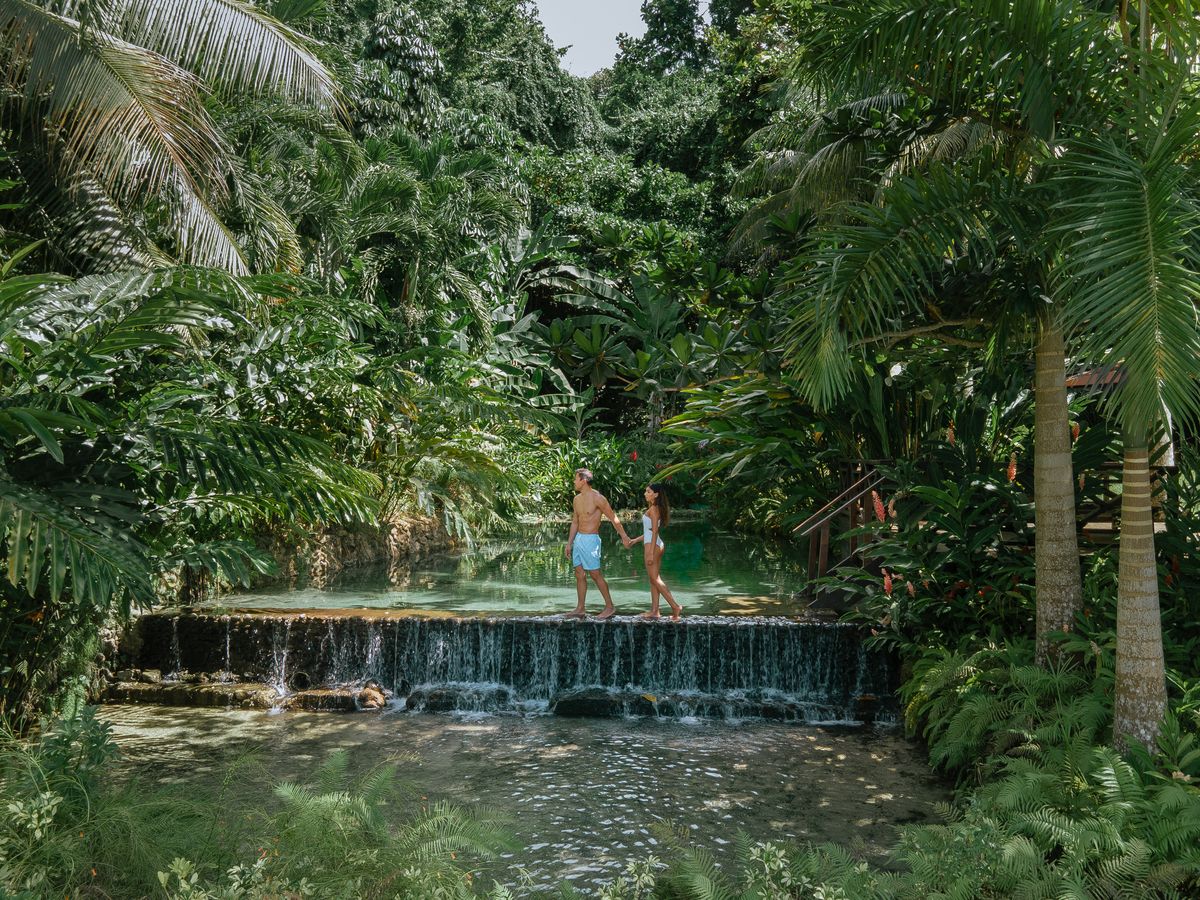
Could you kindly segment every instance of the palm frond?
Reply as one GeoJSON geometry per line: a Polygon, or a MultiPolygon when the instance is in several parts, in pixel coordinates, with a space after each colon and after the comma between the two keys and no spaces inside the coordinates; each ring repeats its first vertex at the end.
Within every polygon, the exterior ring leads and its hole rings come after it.
{"type": "MultiPolygon", "coordinates": [[[[333,76],[316,55],[312,42],[262,9],[240,0],[106,0],[103,13],[106,26],[120,37],[170,59],[197,75],[203,81],[230,93],[281,95],[292,101],[331,111],[340,111],[341,97],[333,76]]],[[[70,0],[69,7],[76,10],[83,6],[84,0],[70,0]]]]}
{"type": "Polygon", "coordinates": [[[98,31],[83,29],[77,20],[54,14],[26,0],[0,0],[0,71],[15,100],[3,106],[11,127],[42,137],[51,166],[60,181],[69,182],[85,173],[120,204],[142,196],[156,196],[178,206],[175,235],[186,261],[210,261],[239,273],[247,270],[239,247],[214,213],[212,204],[227,196],[228,147],[201,102],[201,84],[195,76],[156,53],[98,31]]]}
{"type": "MultiPolygon", "coordinates": [[[[1174,163],[1174,153],[1141,158],[1108,139],[1079,139],[1062,161],[1057,177],[1062,179],[1063,195],[1057,206],[1062,220],[1054,231],[1062,258],[1053,275],[1054,295],[1066,310],[1066,321],[1086,358],[1100,366],[1119,366],[1124,376],[1109,396],[1123,425],[1143,433],[1159,420],[1164,407],[1186,422],[1200,418],[1200,398],[1195,377],[1200,373],[1200,321],[1197,310],[1200,294],[1200,250],[1193,237],[1200,224],[1200,207],[1187,188],[1188,170],[1174,163]]],[[[1178,116],[1165,137],[1172,143],[1177,130],[1194,136],[1200,117],[1200,107],[1178,116]]]]}
{"type": "Polygon", "coordinates": [[[980,181],[966,174],[939,167],[925,175],[904,179],[888,191],[885,205],[853,204],[846,209],[846,225],[829,225],[814,234],[812,250],[802,256],[783,280],[783,300],[793,303],[793,321],[785,336],[788,358],[805,373],[802,389],[807,401],[824,409],[846,391],[851,383],[851,341],[892,331],[899,316],[917,309],[935,293],[935,284],[949,260],[966,253],[980,266],[994,250],[995,233],[989,221],[1002,210],[1003,187],[990,180],[980,181]]]}
{"type": "Polygon", "coordinates": [[[916,5],[902,0],[872,0],[853,4],[824,3],[817,12],[824,24],[804,60],[819,81],[845,86],[861,81],[865,73],[890,79],[894,86],[914,89],[954,115],[964,113],[1051,139],[1060,114],[1092,99],[1086,88],[1097,72],[1115,73],[1120,70],[1121,45],[1099,12],[1062,0],[940,0],[916,5]]]}
{"type": "Polygon", "coordinates": [[[67,588],[80,603],[103,609],[116,597],[133,598],[148,605],[154,601],[150,573],[145,561],[145,549],[123,524],[104,512],[122,499],[99,489],[83,492],[38,490],[0,477],[0,550],[6,550],[7,581],[35,596],[43,583],[50,598],[56,602],[67,588]]]}

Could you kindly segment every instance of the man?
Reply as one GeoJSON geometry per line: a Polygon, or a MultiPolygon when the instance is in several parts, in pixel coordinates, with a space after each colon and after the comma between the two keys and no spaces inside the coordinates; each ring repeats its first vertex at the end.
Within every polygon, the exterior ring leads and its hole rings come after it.
{"type": "Polygon", "coordinates": [[[591,486],[593,473],[585,468],[575,470],[573,513],[569,537],[565,549],[566,556],[574,563],[578,600],[577,607],[566,618],[586,618],[585,598],[589,573],[605,601],[605,609],[596,617],[601,620],[611,617],[615,612],[608,585],[600,572],[601,554],[601,542],[598,532],[602,519],[609,519],[625,543],[630,540],[606,498],[591,486]]]}

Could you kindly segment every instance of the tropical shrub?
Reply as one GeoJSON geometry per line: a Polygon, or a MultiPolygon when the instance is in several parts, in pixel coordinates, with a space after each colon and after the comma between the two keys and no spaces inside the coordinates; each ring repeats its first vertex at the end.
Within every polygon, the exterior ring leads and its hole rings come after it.
{"type": "Polygon", "coordinates": [[[475,896],[469,876],[454,860],[487,858],[509,844],[498,819],[490,813],[473,813],[441,802],[413,810],[409,792],[397,783],[395,765],[384,765],[351,779],[347,754],[336,752],[306,781],[277,784],[272,804],[264,787],[262,802],[246,804],[248,770],[231,770],[219,791],[208,794],[202,785],[161,787],[117,775],[113,762],[117,752],[108,726],[86,707],[79,716],[50,725],[32,742],[6,735],[0,743],[0,800],[7,812],[0,826],[0,894],[25,898],[95,894],[125,897],[168,896],[174,900],[246,900],[287,895],[329,898],[475,896]]]}
{"type": "Polygon", "coordinates": [[[859,602],[852,616],[880,626],[880,638],[889,642],[951,646],[990,632],[1010,640],[1033,633],[1033,564],[1028,526],[1030,503],[1025,493],[1002,477],[973,476],[957,484],[948,479],[939,486],[901,481],[902,486],[890,497],[884,489],[875,495],[884,515],[855,532],[868,544],[864,552],[880,574],[864,579],[857,570],[843,569],[832,575],[828,583],[851,590],[859,602]]]}
{"type": "Polygon", "coordinates": [[[256,392],[255,366],[231,374],[208,348],[263,321],[269,295],[287,294],[287,284],[249,283],[209,269],[171,269],[148,273],[92,276],[76,280],[47,275],[11,276],[0,282],[0,394],[0,547],[8,561],[7,579],[0,593],[0,714],[14,724],[31,723],[46,703],[80,701],[102,624],[155,601],[156,575],[182,567],[240,583],[270,564],[246,538],[257,523],[277,517],[297,521],[369,519],[375,514],[378,480],[342,461],[325,442],[277,423],[290,400],[276,391],[256,392]]]}

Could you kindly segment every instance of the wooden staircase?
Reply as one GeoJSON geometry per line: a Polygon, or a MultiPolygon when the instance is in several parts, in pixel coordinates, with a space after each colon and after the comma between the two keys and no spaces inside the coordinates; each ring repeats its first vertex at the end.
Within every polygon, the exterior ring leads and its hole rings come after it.
{"type": "Polygon", "coordinates": [[[871,514],[871,494],[882,486],[889,478],[876,467],[889,460],[855,460],[844,463],[840,479],[845,486],[841,492],[793,529],[793,534],[800,538],[809,537],[807,575],[809,583],[827,574],[831,570],[857,559],[862,562],[863,543],[858,536],[850,535],[847,540],[847,554],[830,565],[831,531],[834,523],[845,517],[844,531],[852,531],[867,521],[871,514]]]}

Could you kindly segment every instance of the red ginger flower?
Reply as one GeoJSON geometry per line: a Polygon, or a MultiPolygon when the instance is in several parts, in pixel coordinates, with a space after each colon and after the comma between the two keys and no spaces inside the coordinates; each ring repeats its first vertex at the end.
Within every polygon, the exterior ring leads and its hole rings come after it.
{"type": "Polygon", "coordinates": [[[1007,478],[1010,483],[1015,482],[1017,471],[1017,457],[1015,451],[1011,453],[1007,471],[1007,478]]]}
{"type": "Polygon", "coordinates": [[[886,517],[883,503],[878,492],[873,489],[871,493],[875,515],[877,519],[881,523],[885,521],[886,517]]]}
{"type": "Polygon", "coordinates": [[[885,569],[883,572],[883,585],[885,594],[890,597],[893,592],[893,580],[891,574],[885,569]]]}
{"type": "Polygon", "coordinates": [[[636,450],[630,453],[630,457],[631,461],[636,461],[638,457],[638,454],[636,450]]]}

